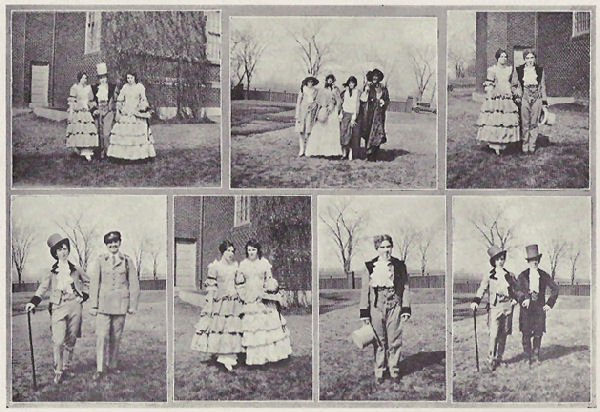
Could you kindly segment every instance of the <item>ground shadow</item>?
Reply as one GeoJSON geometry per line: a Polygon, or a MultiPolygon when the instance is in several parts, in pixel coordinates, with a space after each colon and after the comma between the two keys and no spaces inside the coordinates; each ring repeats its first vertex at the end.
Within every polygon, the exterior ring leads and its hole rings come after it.
{"type": "MultiPolygon", "coordinates": [[[[589,351],[589,346],[585,345],[566,346],[553,344],[545,348],[543,344],[543,338],[540,353],[540,358],[541,362],[556,359],[566,356],[572,353],[579,352],[589,351]]],[[[526,359],[526,354],[522,352],[514,357],[505,361],[507,364],[511,364],[518,363],[526,359]]]]}
{"type": "Polygon", "coordinates": [[[380,161],[391,162],[395,160],[396,158],[410,154],[410,152],[402,149],[393,149],[389,150],[381,149],[375,158],[376,161],[380,161]]]}
{"type": "Polygon", "coordinates": [[[420,352],[409,356],[401,361],[400,365],[399,365],[403,375],[405,376],[424,369],[430,366],[435,365],[439,365],[443,366],[445,359],[446,351],[431,351],[429,352],[420,352]]]}

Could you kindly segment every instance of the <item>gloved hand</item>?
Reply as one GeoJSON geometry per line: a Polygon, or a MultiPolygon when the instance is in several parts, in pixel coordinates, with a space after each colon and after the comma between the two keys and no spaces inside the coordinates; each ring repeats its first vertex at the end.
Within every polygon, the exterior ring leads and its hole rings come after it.
{"type": "Polygon", "coordinates": [[[30,302],[25,305],[25,311],[28,312],[29,312],[35,309],[36,307],[36,305],[30,302]]]}
{"type": "Polygon", "coordinates": [[[471,305],[470,304],[472,310],[475,311],[477,310],[478,306],[478,304],[474,302],[472,302],[471,305]]]}

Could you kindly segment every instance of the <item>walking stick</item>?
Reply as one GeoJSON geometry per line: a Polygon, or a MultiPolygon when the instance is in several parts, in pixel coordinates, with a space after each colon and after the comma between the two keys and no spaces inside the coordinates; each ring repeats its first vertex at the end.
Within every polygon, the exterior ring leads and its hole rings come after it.
{"type": "Polygon", "coordinates": [[[473,310],[474,331],[475,343],[475,352],[476,366],[476,370],[479,371],[479,359],[478,350],[477,331],[476,312],[476,310],[473,310]]]}
{"type": "Polygon", "coordinates": [[[30,312],[27,312],[28,328],[29,336],[29,340],[31,359],[32,368],[33,380],[33,386],[34,390],[37,390],[37,384],[35,367],[34,352],[32,335],[31,320],[31,316],[30,312]]]}

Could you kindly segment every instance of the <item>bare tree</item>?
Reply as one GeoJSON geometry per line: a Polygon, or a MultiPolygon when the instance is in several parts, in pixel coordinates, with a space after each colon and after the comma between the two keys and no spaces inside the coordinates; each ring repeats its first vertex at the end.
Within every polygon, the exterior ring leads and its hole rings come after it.
{"type": "Polygon", "coordinates": [[[418,249],[420,254],[421,270],[421,275],[424,276],[426,272],[427,263],[428,259],[428,252],[430,248],[433,239],[432,233],[428,233],[419,237],[418,245],[418,249]]]}
{"type": "Polygon", "coordinates": [[[361,239],[361,233],[366,221],[366,213],[360,214],[356,213],[351,207],[351,200],[342,197],[331,202],[319,216],[320,220],[327,226],[344,270],[347,275],[351,272],[351,263],[358,243],[361,239]]]}
{"type": "Polygon", "coordinates": [[[435,48],[429,46],[421,48],[413,48],[408,54],[412,69],[416,87],[417,87],[417,101],[422,100],[424,94],[430,84],[432,78],[435,82],[436,64],[435,48]]]}
{"type": "Polygon", "coordinates": [[[242,58],[238,55],[240,52],[241,39],[234,31],[230,41],[231,45],[230,58],[230,85],[232,89],[239,86],[243,81],[245,76],[244,63],[242,58]]]}
{"type": "Polygon", "coordinates": [[[256,66],[265,50],[267,46],[267,42],[260,38],[251,31],[247,29],[245,30],[234,30],[232,34],[232,42],[236,45],[231,50],[231,57],[232,65],[235,70],[234,73],[239,77],[241,72],[240,83],[245,76],[247,84],[246,91],[246,99],[249,99],[250,89],[252,78],[255,72],[256,66]]]}
{"type": "Polygon", "coordinates": [[[559,238],[556,238],[551,241],[551,244],[549,250],[549,257],[550,261],[551,275],[552,279],[555,279],[557,269],[560,259],[565,251],[566,253],[567,242],[559,238]]]}
{"type": "Polygon", "coordinates": [[[509,250],[514,234],[515,225],[504,216],[502,210],[498,208],[495,210],[487,210],[476,213],[469,219],[480,235],[485,246],[489,247],[494,245],[499,247],[504,250],[509,250]]]}
{"type": "Polygon", "coordinates": [[[324,22],[318,20],[314,20],[307,23],[299,29],[294,31],[290,30],[289,32],[297,44],[297,48],[299,55],[308,74],[316,77],[325,64],[332,51],[332,44],[330,40],[326,40],[324,36],[320,36],[321,31],[325,26],[324,22]]]}
{"type": "Polygon", "coordinates": [[[569,258],[571,265],[571,285],[575,285],[575,278],[577,265],[577,261],[579,258],[581,254],[581,250],[577,249],[573,246],[572,245],[569,258]]]}
{"type": "Polygon", "coordinates": [[[85,211],[75,211],[64,216],[61,221],[56,222],[60,229],[65,233],[71,244],[71,248],[75,250],[78,256],[78,263],[84,271],[86,270],[92,255],[95,249],[94,240],[98,234],[96,224],[92,223],[92,219],[86,216],[85,211]]]}
{"type": "Polygon", "coordinates": [[[138,236],[134,241],[133,251],[134,257],[134,261],[138,278],[138,280],[141,276],[142,270],[142,266],[144,259],[144,255],[149,252],[149,247],[151,242],[151,238],[146,232],[140,231],[142,232],[138,236]]]}
{"type": "Polygon", "coordinates": [[[14,219],[11,229],[11,252],[13,265],[14,265],[17,272],[18,279],[18,283],[21,284],[26,262],[29,254],[31,245],[36,237],[34,225],[26,223],[22,221],[16,221],[14,219]]]}
{"type": "Polygon", "coordinates": [[[406,224],[397,232],[399,241],[395,243],[397,243],[397,248],[399,251],[399,256],[400,260],[407,261],[409,254],[418,238],[418,234],[414,227],[406,224]]]}
{"type": "Polygon", "coordinates": [[[149,243],[148,252],[152,260],[152,273],[153,279],[157,279],[157,273],[158,259],[163,249],[159,242],[154,241],[149,243]]]}

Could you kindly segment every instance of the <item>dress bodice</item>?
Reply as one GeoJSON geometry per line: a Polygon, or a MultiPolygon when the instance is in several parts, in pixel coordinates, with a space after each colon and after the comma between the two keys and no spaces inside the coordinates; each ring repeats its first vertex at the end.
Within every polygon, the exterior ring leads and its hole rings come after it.
{"type": "Polygon", "coordinates": [[[511,94],[511,78],[513,71],[513,66],[507,66],[493,65],[488,70],[488,79],[494,80],[495,94],[511,94]]]}
{"type": "Polygon", "coordinates": [[[140,111],[145,109],[149,106],[146,97],[144,84],[138,83],[132,85],[128,83],[123,86],[117,100],[118,102],[122,102],[122,111],[126,113],[132,113],[140,111]]]}
{"type": "Polygon", "coordinates": [[[244,300],[249,301],[255,300],[263,296],[264,290],[264,284],[265,280],[271,277],[271,265],[268,260],[264,258],[253,260],[245,259],[240,263],[239,270],[240,275],[245,279],[244,294],[244,300]]]}
{"type": "Polygon", "coordinates": [[[216,260],[208,266],[208,273],[206,282],[207,290],[215,290],[218,297],[233,295],[231,294],[236,294],[235,283],[235,279],[238,268],[238,263],[234,262],[230,264],[220,260],[216,260]]]}
{"type": "Polygon", "coordinates": [[[81,107],[88,107],[88,103],[93,99],[93,94],[92,89],[90,85],[83,86],[79,83],[75,83],[70,90],[70,97],[75,100],[75,103],[81,107]]]}

